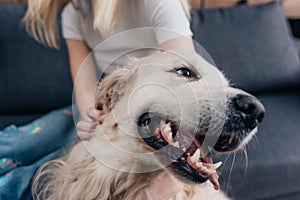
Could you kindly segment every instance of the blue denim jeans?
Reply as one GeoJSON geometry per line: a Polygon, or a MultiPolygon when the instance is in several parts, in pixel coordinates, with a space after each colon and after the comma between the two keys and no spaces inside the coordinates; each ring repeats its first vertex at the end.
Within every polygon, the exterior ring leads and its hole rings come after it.
{"type": "Polygon", "coordinates": [[[69,145],[78,141],[74,124],[71,106],[53,111],[45,115],[26,125],[18,127],[12,125],[0,131],[0,200],[8,200],[31,199],[31,181],[40,165],[50,160],[52,160],[60,156],[67,151],[69,145]]]}

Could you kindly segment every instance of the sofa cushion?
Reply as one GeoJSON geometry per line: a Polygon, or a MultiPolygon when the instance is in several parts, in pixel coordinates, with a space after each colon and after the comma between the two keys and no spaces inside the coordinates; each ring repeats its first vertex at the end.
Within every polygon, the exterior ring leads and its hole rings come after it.
{"type": "Polygon", "coordinates": [[[192,12],[192,22],[191,26],[194,33],[194,39],[202,45],[208,52],[214,60],[217,66],[225,72],[235,85],[249,91],[256,92],[281,88],[291,87],[300,83],[300,72],[299,55],[295,47],[291,38],[291,33],[288,27],[286,19],[278,2],[248,7],[239,7],[225,8],[195,11],[192,12]]]}
{"type": "Polygon", "coordinates": [[[46,112],[51,110],[72,103],[72,82],[70,76],[68,58],[66,46],[62,38],[60,41],[60,50],[56,50],[48,48],[38,43],[26,33],[22,19],[26,10],[26,6],[21,4],[3,3],[0,3],[0,22],[1,26],[0,33],[0,92],[1,96],[0,101],[0,111],[1,115],[8,114],[12,115],[22,113],[23,115],[30,114],[36,115],[37,113],[46,112]]]}

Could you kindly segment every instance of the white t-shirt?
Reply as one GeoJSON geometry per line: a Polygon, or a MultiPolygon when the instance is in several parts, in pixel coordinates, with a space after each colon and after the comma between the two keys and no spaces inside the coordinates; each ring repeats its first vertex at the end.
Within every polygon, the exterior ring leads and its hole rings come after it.
{"type": "Polygon", "coordinates": [[[184,36],[191,36],[190,23],[186,16],[180,0],[122,0],[123,3],[120,5],[118,19],[114,32],[108,39],[104,40],[99,32],[93,28],[93,14],[90,0],[79,0],[81,7],[77,10],[71,2],[65,8],[62,15],[63,33],[63,37],[67,39],[84,40],[93,51],[95,60],[98,66],[103,71],[105,66],[111,63],[115,65],[126,65],[129,61],[127,56],[121,56],[130,54],[135,57],[142,57],[158,51],[159,46],[168,40],[184,36]]]}

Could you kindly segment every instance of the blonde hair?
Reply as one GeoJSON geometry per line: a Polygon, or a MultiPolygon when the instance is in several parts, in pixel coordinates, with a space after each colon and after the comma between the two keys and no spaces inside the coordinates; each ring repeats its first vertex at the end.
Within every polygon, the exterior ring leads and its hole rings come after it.
{"type": "Polygon", "coordinates": [[[136,173],[130,173],[133,167],[138,167],[138,163],[132,162],[131,169],[127,168],[121,170],[128,170],[128,172],[117,171],[104,166],[90,154],[86,152],[82,144],[77,144],[66,157],[48,162],[39,169],[36,176],[35,176],[32,188],[33,199],[38,200],[46,200],[75,199],[82,200],[86,199],[109,200],[130,200],[134,199],[139,200],[154,200],[158,199],[152,197],[156,195],[147,188],[152,184],[153,178],[158,176],[162,171],[142,174],[136,173]],[[82,159],[78,159],[79,156],[82,159]]]}
{"type": "Polygon", "coordinates": [[[68,2],[68,0],[28,0],[28,6],[27,11],[24,18],[25,26],[27,31],[33,38],[41,43],[54,48],[58,49],[59,47],[58,33],[57,20],[57,12],[59,7],[64,4],[68,2]]]}
{"type": "MultiPolygon", "coordinates": [[[[34,179],[32,190],[33,200],[55,200],[66,199],[75,200],[73,199],[82,200],[88,199],[103,200],[157,200],[161,198],[157,194],[151,190],[151,186],[154,182],[156,177],[158,177],[164,172],[161,170],[145,173],[131,173],[130,171],[136,170],[136,168],[141,167],[141,162],[132,160],[130,165],[126,166],[119,171],[107,167],[103,165],[95,157],[88,153],[86,151],[82,144],[77,144],[66,156],[60,159],[50,161],[41,166],[34,179]],[[122,172],[122,170],[126,170],[129,172],[122,172]]],[[[184,187],[182,193],[186,200],[192,199],[197,193],[197,186],[184,184],[184,187]]],[[[175,200],[176,198],[171,198],[175,200]]]]}
{"type": "Polygon", "coordinates": [[[94,29],[97,29],[101,34],[104,38],[106,38],[110,36],[113,31],[118,20],[118,15],[120,0],[92,0],[92,6],[94,15],[94,19],[93,23],[94,29]]]}

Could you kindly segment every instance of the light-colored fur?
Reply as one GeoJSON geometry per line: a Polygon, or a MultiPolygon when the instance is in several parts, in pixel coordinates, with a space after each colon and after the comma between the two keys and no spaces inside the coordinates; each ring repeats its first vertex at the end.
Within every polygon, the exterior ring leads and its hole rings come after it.
{"type": "MultiPolygon", "coordinates": [[[[84,141],[75,145],[67,155],[62,158],[48,162],[40,168],[35,178],[33,186],[34,199],[47,199],[56,200],[60,199],[77,200],[87,200],[91,199],[104,200],[158,200],[159,196],[151,191],[151,186],[158,176],[166,172],[167,168],[158,163],[152,151],[138,135],[137,124],[138,117],[144,112],[149,110],[163,112],[169,116],[178,117],[181,121],[182,125],[192,130],[197,128],[199,120],[209,115],[217,118],[212,124],[211,131],[217,130],[223,123],[222,119],[226,118],[226,102],[229,96],[244,92],[231,88],[222,73],[199,56],[194,54],[183,55],[183,59],[177,55],[165,52],[142,59],[132,66],[117,70],[100,82],[96,96],[96,106],[102,108],[106,114],[103,117],[103,122],[97,129],[91,141],[84,141]],[[201,76],[198,81],[189,81],[184,77],[179,76],[174,70],[179,67],[192,64],[201,76]]],[[[215,191],[210,182],[198,185],[184,183],[184,190],[177,195],[176,199],[209,200],[224,200],[229,199],[220,191],[215,191]]]]}

